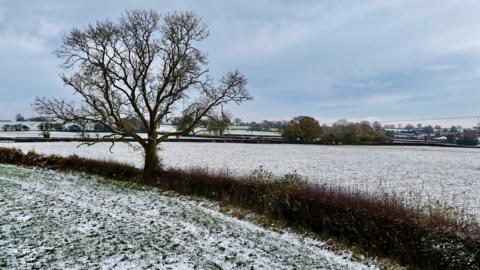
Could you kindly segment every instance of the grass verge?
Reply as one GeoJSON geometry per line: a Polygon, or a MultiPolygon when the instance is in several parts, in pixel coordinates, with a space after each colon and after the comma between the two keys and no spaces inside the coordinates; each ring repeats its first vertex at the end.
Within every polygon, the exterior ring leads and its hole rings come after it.
{"type": "MultiPolygon", "coordinates": [[[[369,255],[390,258],[413,269],[480,269],[480,226],[476,223],[454,218],[439,209],[426,212],[415,208],[405,206],[401,200],[387,196],[378,196],[322,185],[316,185],[309,183],[296,174],[288,174],[281,177],[275,177],[270,173],[261,169],[254,171],[249,177],[237,177],[222,173],[214,173],[199,169],[185,170],[161,170],[148,184],[167,190],[172,190],[183,194],[198,196],[250,210],[283,222],[293,227],[303,228],[315,233],[329,237],[333,237],[361,248],[369,255]]],[[[124,181],[142,181],[141,170],[129,165],[110,161],[100,161],[82,158],[76,156],[62,157],[53,155],[47,156],[29,152],[25,154],[16,149],[0,148],[0,163],[41,167],[49,169],[73,171],[89,173],[124,181]]]]}

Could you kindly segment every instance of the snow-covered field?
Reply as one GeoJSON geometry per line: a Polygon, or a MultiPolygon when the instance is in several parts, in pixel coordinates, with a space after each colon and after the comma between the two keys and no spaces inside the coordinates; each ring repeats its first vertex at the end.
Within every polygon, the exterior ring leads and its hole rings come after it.
{"type": "MultiPolygon", "coordinates": [[[[0,132],[0,137],[6,137],[10,138],[21,137],[43,137],[41,131],[10,131],[6,132],[0,132]]],[[[50,134],[52,138],[79,138],[81,137],[81,133],[75,132],[65,132],[51,131],[50,134]]],[[[100,133],[90,132],[85,134],[88,136],[92,138],[96,138],[98,136],[100,137],[105,135],[108,133],[100,133]]]]}
{"type": "MultiPolygon", "coordinates": [[[[0,138],[26,138],[24,137],[33,138],[37,137],[39,138],[44,137],[40,131],[9,131],[7,132],[0,132],[0,138]]],[[[65,132],[51,131],[50,134],[51,138],[81,138],[82,134],[78,132],[65,132]]],[[[100,138],[111,135],[111,133],[105,133],[87,132],[83,135],[87,138],[100,138]]],[[[138,133],[142,138],[146,138],[149,136],[145,133],[138,133]]],[[[188,137],[191,139],[203,139],[201,138],[196,138],[188,137]]],[[[171,138],[176,138],[176,136],[171,136],[171,138]]]]}
{"type": "MultiPolygon", "coordinates": [[[[0,137],[7,137],[11,138],[20,137],[43,137],[42,133],[41,131],[33,129],[29,131],[0,131],[0,137]]],[[[257,136],[265,136],[280,137],[280,134],[277,132],[255,131],[241,130],[226,130],[224,135],[234,135],[257,136]]],[[[62,132],[55,131],[51,131],[50,134],[52,138],[80,138],[82,134],[78,132],[72,132],[60,131],[62,132]]],[[[85,135],[91,138],[95,138],[104,136],[110,134],[108,133],[86,132],[85,135]]],[[[174,126],[165,126],[159,131],[168,132],[172,132],[176,130],[174,126]]],[[[140,133],[140,137],[146,138],[148,137],[146,133],[140,133]]],[[[198,132],[198,134],[204,134],[209,135],[207,132],[198,132]]]]}
{"type": "MultiPolygon", "coordinates": [[[[394,193],[407,199],[412,203],[435,204],[448,204],[480,217],[480,149],[403,146],[330,146],[252,144],[176,143],[162,143],[160,154],[166,166],[182,168],[195,167],[203,167],[226,170],[234,174],[246,174],[260,166],[277,174],[290,173],[294,171],[309,178],[313,182],[330,184],[380,193],[394,193]]],[[[41,153],[66,155],[75,154],[86,157],[100,159],[111,159],[132,164],[142,167],[142,154],[123,144],[116,144],[113,154],[108,151],[110,144],[99,144],[90,147],[84,146],[77,148],[78,143],[25,143],[21,144],[1,143],[0,146],[14,147],[26,150],[34,150],[41,153]]]]}
{"type": "Polygon", "coordinates": [[[195,269],[284,269],[374,269],[374,267],[352,262],[344,256],[339,256],[326,250],[323,242],[286,232],[274,232],[227,216],[203,206],[201,202],[194,202],[182,197],[135,185],[108,181],[100,179],[90,179],[77,175],[0,165],[0,269],[195,269]]]}

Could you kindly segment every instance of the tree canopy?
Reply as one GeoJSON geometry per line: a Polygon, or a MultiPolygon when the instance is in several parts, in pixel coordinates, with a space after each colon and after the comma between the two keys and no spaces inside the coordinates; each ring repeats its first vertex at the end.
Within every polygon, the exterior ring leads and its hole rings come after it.
{"type": "Polygon", "coordinates": [[[103,137],[114,137],[118,139],[133,138],[144,148],[146,157],[144,171],[150,174],[158,169],[157,145],[171,136],[179,136],[189,133],[203,117],[223,111],[225,105],[231,102],[239,104],[252,98],[246,88],[246,78],[237,70],[228,72],[216,84],[209,74],[207,55],[197,45],[209,35],[208,28],[194,12],[173,12],[162,17],[159,13],[153,10],[135,10],[125,12],[116,23],[109,20],[96,22],[83,29],[74,29],[66,35],[61,46],[55,53],[61,59],[64,70],[61,79],[82,99],[78,104],[64,99],[37,97],[34,102],[34,107],[40,114],[57,118],[66,122],[77,123],[83,126],[87,122],[101,124],[111,133],[103,137]],[[159,135],[157,131],[160,124],[168,122],[176,113],[190,119],[181,130],[159,135]],[[138,121],[148,135],[146,139],[142,138],[132,126],[132,121],[138,121]]]}
{"type": "Polygon", "coordinates": [[[323,131],[318,121],[311,117],[307,116],[298,116],[291,120],[284,128],[282,136],[287,139],[291,141],[297,141],[305,143],[306,142],[312,142],[321,138],[323,131]]]}

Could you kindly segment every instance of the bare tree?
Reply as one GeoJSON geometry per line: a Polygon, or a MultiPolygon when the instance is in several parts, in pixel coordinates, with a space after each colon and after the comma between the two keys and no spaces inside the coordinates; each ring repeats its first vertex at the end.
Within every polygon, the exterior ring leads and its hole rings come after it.
{"type": "Polygon", "coordinates": [[[383,130],[382,124],[380,122],[376,121],[375,120],[372,124],[372,128],[377,132],[379,132],[383,130]]]}
{"type": "Polygon", "coordinates": [[[113,133],[102,138],[113,137],[121,141],[131,137],[141,145],[145,152],[144,175],[149,176],[159,169],[157,145],[171,136],[179,136],[189,133],[202,118],[223,110],[224,105],[230,102],[238,104],[251,99],[246,87],[246,78],[238,71],[228,72],[216,85],[208,74],[206,54],[196,47],[197,43],[204,40],[209,34],[208,29],[193,12],[174,12],[163,17],[153,10],[132,10],[123,14],[118,22],[106,21],[90,25],[84,30],[74,29],[66,35],[61,46],[55,53],[61,60],[65,73],[61,76],[65,84],[71,87],[82,98],[80,103],[70,102],[64,99],[37,97],[33,104],[36,111],[46,116],[51,116],[71,123],[100,123],[113,133]],[[181,130],[160,135],[157,131],[159,125],[166,122],[176,113],[188,117],[189,121],[181,130]],[[148,138],[144,139],[131,127],[132,118],[138,120],[147,132],[148,138]]]}
{"type": "Polygon", "coordinates": [[[24,118],[21,114],[17,113],[15,117],[15,121],[17,122],[21,122],[25,121],[25,116],[24,118]]]}
{"type": "MultiPolygon", "coordinates": [[[[235,118],[233,122],[234,122],[234,124],[238,126],[242,124],[242,120],[241,119],[237,117],[238,118],[235,118]]],[[[479,125],[480,127],[480,122],[479,125]]]]}
{"type": "Polygon", "coordinates": [[[223,112],[219,115],[213,115],[215,116],[209,118],[206,124],[207,124],[207,131],[209,132],[213,132],[215,136],[216,135],[222,135],[231,123],[231,121],[232,115],[228,113],[223,112]]]}

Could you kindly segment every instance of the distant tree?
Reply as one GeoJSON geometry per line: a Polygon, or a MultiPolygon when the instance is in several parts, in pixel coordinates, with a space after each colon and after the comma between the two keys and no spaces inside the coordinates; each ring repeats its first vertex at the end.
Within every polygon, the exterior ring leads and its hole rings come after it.
{"type": "Polygon", "coordinates": [[[182,119],[182,117],[176,116],[178,117],[174,117],[170,119],[170,124],[174,126],[179,126],[182,119]]]}
{"type": "Polygon", "coordinates": [[[68,125],[67,131],[72,132],[81,132],[84,130],[78,125],[74,124],[69,126],[68,125]]]}
{"type": "Polygon", "coordinates": [[[237,117],[237,118],[234,119],[233,122],[236,126],[238,126],[242,124],[242,120],[241,119],[237,117]]]}
{"type": "Polygon", "coordinates": [[[324,132],[323,136],[322,134],[322,139],[323,143],[332,144],[338,143],[337,142],[337,141],[334,133],[332,128],[327,126],[322,126],[322,128],[324,132]]]}
{"type": "Polygon", "coordinates": [[[406,130],[412,131],[416,128],[411,124],[407,124],[405,127],[406,130]]]}
{"type": "Polygon", "coordinates": [[[372,127],[376,132],[380,132],[384,130],[381,123],[377,121],[375,121],[372,123],[372,127]]]}
{"type": "Polygon", "coordinates": [[[63,131],[64,129],[64,125],[60,123],[43,122],[38,125],[37,126],[39,130],[44,131],[49,131],[53,130],[58,131],[63,131]]]}
{"type": "Polygon", "coordinates": [[[274,123],[273,128],[280,129],[282,129],[287,123],[284,121],[277,121],[275,122],[274,123]]]}
{"type": "Polygon", "coordinates": [[[212,132],[217,135],[222,135],[231,123],[231,115],[226,113],[222,113],[221,115],[213,117],[209,117],[207,121],[207,130],[208,132],[212,132]]]}
{"type": "Polygon", "coordinates": [[[96,122],[93,127],[93,130],[96,132],[108,132],[108,128],[104,125],[102,123],[96,122]]]}
{"type": "Polygon", "coordinates": [[[141,119],[133,116],[131,117],[123,118],[120,120],[122,124],[122,125],[125,129],[132,133],[147,133],[147,130],[143,124],[141,119]]]}
{"type": "Polygon", "coordinates": [[[358,135],[359,133],[357,129],[357,125],[356,125],[353,123],[349,123],[345,126],[344,131],[344,142],[349,144],[353,144],[358,142],[358,135]]]}
{"type": "Polygon", "coordinates": [[[261,129],[264,131],[269,131],[272,127],[273,129],[273,125],[274,125],[272,121],[264,120],[263,120],[261,124],[261,129]]]}
{"type": "Polygon", "coordinates": [[[329,143],[363,144],[374,143],[383,143],[387,141],[386,133],[391,133],[392,138],[394,134],[393,130],[385,132],[380,126],[379,123],[370,125],[367,121],[363,121],[359,123],[353,123],[343,120],[335,122],[331,128],[325,125],[322,127],[324,131],[323,141],[329,143]],[[376,130],[371,126],[377,126],[377,130],[376,130]]]}
{"type": "Polygon", "coordinates": [[[336,121],[333,125],[334,126],[345,126],[350,123],[345,119],[340,119],[336,121]]]}
{"type": "Polygon", "coordinates": [[[47,122],[51,120],[52,119],[48,119],[47,117],[32,117],[28,119],[28,121],[35,122],[47,122]]]}
{"type": "Polygon", "coordinates": [[[254,121],[253,120],[250,124],[249,122],[249,131],[261,131],[262,129],[261,125],[258,123],[254,121]]]}
{"type": "Polygon", "coordinates": [[[349,123],[348,121],[344,119],[341,119],[332,124],[332,132],[335,139],[335,143],[344,143],[345,141],[345,134],[346,136],[345,128],[349,123]]]}
{"type": "Polygon", "coordinates": [[[385,136],[388,138],[393,139],[395,136],[395,132],[391,130],[387,130],[389,131],[385,131],[385,136]]]}
{"type": "Polygon", "coordinates": [[[359,124],[371,126],[370,122],[365,120],[363,120],[359,122],[361,123],[359,124]]]}
{"type": "Polygon", "coordinates": [[[47,130],[48,127],[46,125],[49,123],[47,122],[43,122],[39,124],[38,123],[37,128],[42,131],[47,130]]]}
{"type": "MultiPolygon", "coordinates": [[[[195,119],[190,115],[186,114],[180,117],[174,117],[172,120],[172,125],[176,126],[176,130],[179,131],[183,130],[187,127],[191,125],[191,124],[195,119]]],[[[202,127],[206,130],[206,121],[203,120],[205,119],[202,119],[196,123],[195,124],[190,130],[189,134],[191,133],[195,134],[196,130],[200,127],[202,127]]],[[[188,134],[183,134],[186,135],[188,134]]]]}
{"type": "Polygon", "coordinates": [[[320,139],[323,133],[323,131],[318,121],[311,117],[307,116],[298,116],[289,122],[283,131],[282,136],[288,140],[292,141],[309,142],[313,142],[320,139]]]}
{"type": "Polygon", "coordinates": [[[65,129],[65,128],[64,124],[60,123],[54,123],[53,125],[53,129],[56,131],[64,131],[65,129]]]}
{"type": "Polygon", "coordinates": [[[455,134],[456,132],[457,134],[458,130],[456,126],[451,126],[450,131],[450,132],[455,134]]]}
{"type": "Polygon", "coordinates": [[[207,56],[197,44],[206,39],[209,33],[206,26],[194,12],[175,12],[162,16],[154,10],[135,10],[126,12],[117,22],[109,20],[89,25],[85,30],[75,29],[66,35],[60,48],[55,54],[62,60],[65,72],[62,76],[64,83],[72,88],[82,101],[79,105],[62,99],[35,98],[34,109],[43,116],[53,117],[69,123],[89,122],[94,123],[102,123],[112,133],[102,137],[116,136],[119,141],[125,141],[129,138],[134,140],[143,148],[144,154],[143,176],[151,176],[159,170],[158,145],[172,136],[180,136],[188,133],[205,117],[217,110],[222,110],[227,103],[240,103],[252,99],[246,88],[246,78],[238,71],[228,72],[216,85],[209,75],[207,56]],[[180,130],[159,134],[157,130],[160,124],[173,116],[173,112],[188,116],[191,120],[180,130]],[[146,131],[148,135],[146,139],[138,134],[136,130],[146,131]]]}
{"type": "Polygon", "coordinates": [[[426,126],[425,126],[423,130],[424,130],[425,133],[430,134],[434,133],[435,129],[430,125],[426,126]]]}
{"type": "Polygon", "coordinates": [[[416,127],[416,128],[420,130],[421,128],[422,130],[422,126],[423,127],[421,123],[418,123],[416,127]]]}
{"type": "Polygon", "coordinates": [[[15,118],[16,122],[21,122],[25,121],[25,118],[20,114],[16,114],[15,118]]]}
{"type": "Polygon", "coordinates": [[[345,143],[346,141],[346,126],[334,126],[333,129],[333,134],[335,141],[335,143],[345,143]]]}
{"type": "Polygon", "coordinates": [[[457,142],[458,145],[467,145],[474,146],[478,145],[479,140],[478,139],[478,133],[472,130],[464,130],[462,136],[457,142]]]}
{"type": "Polygon", "coordinates": [[[28,126],[20,124],[16,124],[10,125],[11,124],[7,124],[2,127],[3,131],[27,131],[31,129],[28,126]]]}
{"type": "Polygon", "coordinates": [[[362,122],[360,124],[356,124],[356,128],[358,133],[357,138],[359,143],[363,143],[380,142],[382,137],[384,137],[383,132],[376,132],[369,124],[362,122]]]}
{"type": "Polygon", "coordinates": [[[454,134],[449,134],[445,137],[447,137],[447,142],[450,143],[455,143],[456,141],[456,135],[454,134]]]}

